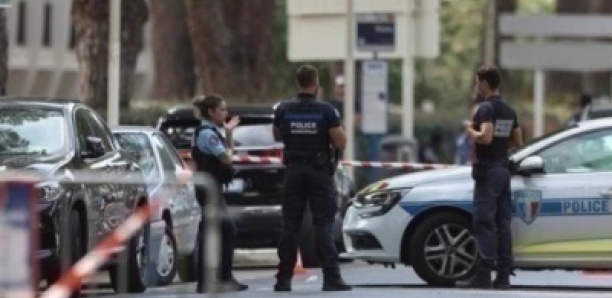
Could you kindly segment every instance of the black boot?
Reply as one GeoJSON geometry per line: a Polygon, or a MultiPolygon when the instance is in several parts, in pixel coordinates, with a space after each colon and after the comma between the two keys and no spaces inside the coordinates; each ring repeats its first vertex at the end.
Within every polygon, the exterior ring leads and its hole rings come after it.
{"type": "Polygon", "coordinates": [[[278,279],[275,285],[274,286],[274,291],[277,292],[289,292],[292,290],[291,287],[291,280],[283,279],[278,279]]]}
{"type": "Polygon", "coordinates": [[[496,277],[493,282],[493,287],[497,289],[508,289],[511,287],[510,283],[510,279],[511,271],[505,270],[501,270],[497,272],[496,277]]]}
{"type": "Polygon", "coordinates": [[[333,279],[326,279],[324,280],[322,290],[325,291],[348,291],[353,290],[351,286],[345,283],[345,281],[341,278],[335,278],[333,279]]]}
{"type": "Polygon", "coordinates": [[[475,273],[471,278],[467,280],[457,281],[456,284],[457,287],[464,288],[490,289],[492,287],[491,276],[491,271],[486,269],[477,269],[475,273]]]}

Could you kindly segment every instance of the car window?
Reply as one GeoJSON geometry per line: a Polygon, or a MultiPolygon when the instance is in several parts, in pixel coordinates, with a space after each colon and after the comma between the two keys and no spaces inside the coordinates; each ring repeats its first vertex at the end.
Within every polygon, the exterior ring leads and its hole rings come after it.
{"type": "Polygon", "coordinates": [[[105,151],[108,152],[113,150],[112,141],[110,137],[109,132],[106,127],[103,121],[96,113],[90,110],[87,110],[87,117],[89,122],[92,129],[93,136],[100,138],[102,141],[102,145],[105,151]]]}
{"type": "Polygon", "coordinates": [[[92,135],[92,130],[90,126],[89,122],[87,118],[86,111],[82,109],[76,110],[74,119],[76,131],[79,150],[87,150],[87,144],[86,137],[92,135]]]}
{"type": "Polygon", "coordinates": [[[167,173],[169,175],[173,175],[177,169],[177,165],[176,165],[166,147],[162,141],[158,136],[154,135],[153,138],[154,145],[156,148],[160,156],[163,171],[167,173]]]}
{"type": "Polygon", "coordinates": [[[160,179],[160,170],[157,164],[151,143],[145,133],[126,132],[114,133],[114,134],[121,148],[130,151],[137,153],[139,158],[138,163],[145,177],[145,180],[149,183],[157,183],[160,179]]]}
{"type": "Polygon", "coordinates": [[[62,110],[42,107],[26,107],[4,106],[0,108],[0,155],[19,155],[23,154],[42,155],[48,155],[62,153],[67,149],[66,122],[62,110]]]}
{"type": "Polygon", "coordinates": [[[241,125],[235,128],[233,135],[235,146],[267,146],[271,145],[275,143],[272,130],[272,124],[264,124],[262,125],[241,125]]]}
{"type": "Polygon", "coordinates": [[[612,171],[612,130],[602,130],[572,137],[544,150],[540,154],[545,163],[545,173],[576,173],[603,172],[612,171]]]}
{"type": "Polygon", "coordinates": [[[181,169],[186,167],[183,160],[179,155],[177,151],[174,148],[170,141],[162,134],[154,134],[155,137],[160,141],[170,157],[177,168],[181,168],[181,169]]]}

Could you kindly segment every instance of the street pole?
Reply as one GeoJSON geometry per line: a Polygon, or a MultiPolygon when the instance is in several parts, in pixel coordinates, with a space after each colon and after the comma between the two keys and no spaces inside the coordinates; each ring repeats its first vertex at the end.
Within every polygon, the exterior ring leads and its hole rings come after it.
{"type": "Polygon", "coordinates": [[[415,7],[414,3],[408,7],[410,7],[407,20],[408,25],[407,32],[407,50],[403,59],[402,60],[402,137],[413,139],[414,135],[414,118],[415,114],[414,107],[414,55],[415,47],[414,42],[416,33],[414,28],[415,22],[413,12],[414,14],[415,7]]]}
{"type": "Polygon", "coordinates": [[[114,126],[119,125],[119,112],[120,90],[121,47],[120,35],[121,27],[121,0],[110,0],[110,11],[109,22],[110,26],[109,43],[108,80],[108,91],[107,114],[107,121],[109,125],[114,126]]]}
{"type": "Polygon", "coordinates": [[[544,116],[545,88],[545,84],[544,71],[541,69],[536,69],[534,73],[534,127],[533,136],[534,138],[543,135],[544,131],[544,116]]]}
{"type": "MultiPolygon", "coordinates": [[[[355,75],[354,64],[354,0],[347,0],[347,15],[346,19],[347,35],[346,53],[344,67],[345,84],[344,101],[344,126],[347,138],[347,145],[344,156],[344,160],[355,160],[355,88],[354,79],[355,75]]],[[[354,178],[354,171],[352,167],[347,169],[351,178],[354,178]]]]}

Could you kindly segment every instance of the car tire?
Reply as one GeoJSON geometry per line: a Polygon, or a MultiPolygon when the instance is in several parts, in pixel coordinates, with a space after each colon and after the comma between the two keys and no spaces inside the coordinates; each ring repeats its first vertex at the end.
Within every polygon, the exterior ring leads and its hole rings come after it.
{"type": "MultiPolygon", "coordinates": [[[[78,210],[74,209],[70,211],[68,223],[69,235],[63,234],[62,239],[66,239],[68,241],[62,241],[59,243],[69,244],[69,246],[60,246],[60,258],[66,253],[69,257],[66,270],[62,270],[62,263],[60,259],[54,267],[50,270],[47,279],[48,286],[50,286],[59,280],[62,276],[62,275],[70,270],[70,266],[74,265],[84,254],[83,241],[83,236],[81,221],[81,215],[78,210]]],[[[80,286],[79,289],[72,292],[71,297],[79,297],[80,293],[80,286]]]]}
{"type": "Polygon", "coordinates": [[[160,249],[158,262],[155,271],[157,283],[158,286],[167,286],[173,282],[177,272],[177,246],[176,239],[173,234],[171,226],[166,226],[165,233],[160,244],[161,245],[160,249]]]}
{"type": "Polygon", "coordinates": [[[200,231],[198,230],[197,242],[192,253],[186,256],[179,258],[177,265],[177,272],[180,280],[184,282],[192,282],[197,281],[197,277],[199,260],[201,252],[201,247],[200,234],[199,236],[200,231]]]}
{"type": "Polygon", "coordinates": [[[431,215],[423,220],[415,229],[412,240],[408,246],[403,248],[410,250],[411,263],[418,276],[430,285],[435,286],[453,286],[457,280],[471,277],[474,272],[476,259],[476,243],[472,231],[472,225],[469,217],[455,212],[442,212],[431,215]]]}
{"type": "Polygon", "coordinates": [[[135,234],[128,242],[126,247],[123,252],[118,255],[118,263],[109,270],[109,273],[112,287],[115,293],[143,293],[147,288],[147,282],[146,278],[149,258],[147,246],[149,242],[149,238],[150,228],[148,220],[142,229],[135,234]]]}

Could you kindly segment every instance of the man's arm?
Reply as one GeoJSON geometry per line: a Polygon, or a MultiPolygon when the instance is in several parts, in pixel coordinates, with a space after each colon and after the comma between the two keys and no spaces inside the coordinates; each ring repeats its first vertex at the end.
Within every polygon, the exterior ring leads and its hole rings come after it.
{"type": "Polygon", "coordinates": [[[523,140],[522,129],[519,127],[515,127],[512,132],[510,141],[509,146],[509,148],[519,148],[523,146],[523,140]]]}
{"type": "Polygon", "coordinates": [[[338,126],[331,128],[328,130],[329,134],[332,144],[336,149],[340,150],[344,150],[346,149],[347,139],[344,131],[342,127],[343,126],[338,126]]]}
{"type": "Polygon", "coordinates": [[[486,123],[481,123],[479,132],[475,130],[470,126],[468,126],[466,130],[467,130],[468,136],[475,142],[482,145],[488,145],[491,143],[493,136],[493,123],[489,122],[484,122],[486,123]]]}
{"type": "Polygon", "coordinates": [[[276,126],[273,126],[273,132],[274,140],[278,142],[280,142],[282,141],[282,137],[280,128],[276,126]]]}

